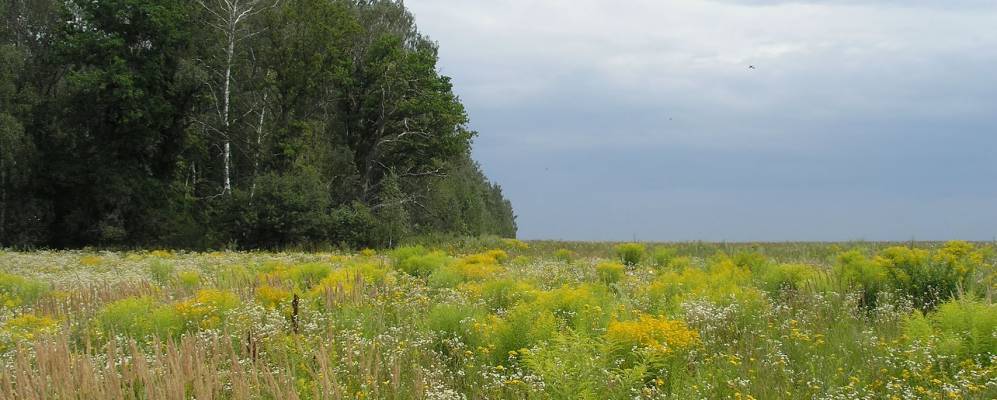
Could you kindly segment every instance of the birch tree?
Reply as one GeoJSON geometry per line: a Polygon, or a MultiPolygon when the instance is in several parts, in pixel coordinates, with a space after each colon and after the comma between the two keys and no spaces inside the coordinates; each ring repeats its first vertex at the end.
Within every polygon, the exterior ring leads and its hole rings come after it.
{"type": "MultiPolygon", "coordinates": [[[[210,82],[214,111],[219,121],[218,126],[204,125],[222,138],[223,166],[223,193],[232,193],[232,156],[233,126],[236,121],[232,116],[232,105],[234,78],[233,73],[237,63],[237,46],[257,33],[250,29],[248,22],[252,17],[278,4],[279,0],[196,0],[209,17],[205,23],[221,36],[220,60],[212,72],[220,82],[210,82]]],[[[258,129],[262,130],[262,122],[264,111],[259,111],[261,121],[258,129]]],[[[261,130],[257,136],[263,136],[261,130]]]]}

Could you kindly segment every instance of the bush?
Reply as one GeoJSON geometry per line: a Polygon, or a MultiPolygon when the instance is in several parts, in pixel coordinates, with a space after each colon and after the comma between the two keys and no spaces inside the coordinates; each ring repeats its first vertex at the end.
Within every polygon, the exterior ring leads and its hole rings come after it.
{"type": "Polygon", "coordinates": [[[247,191],[237,190],[220,200],[223,211],[219,224],[228,228],[230,240],[245,248],[277,248],[326,242],[333,230],[333,219],[330,215],[331,199],[327,190],[327,185],[320,173],[313,168],[304,168],[282,174],[272,173],[261,175],[255,179],[253,196],[247,191]]]}
{"type": "Polygon", "coordinates": [[[429,286],[437,289],[444,288],[454,288],[464,282],[464,278],[459,271],[455,268],[447,266],[449,267],[443,267],[436,270],[429,276],[427,282],[429,286]]]}
{"type": "Polygon", "coordinates": [[[625,264],[629,266],[635,265],[641,262],[645,255],[646,250],[645,245],[638,243],[623,243],[625,244],[620,244],[615,247],[615,252],[618,259],[625,264]]]}
{"type": "Polygon", "coordinates": [[[565,326],[570,327],[581,333],[591,333],[605,328],[611,318],[611,314],[615,309],[615,303],[614,299],[605,286],[597,285],[581,285],[576,287],[566,286],[543,293],[538,299],[537,305],[551,311],[565,326]]]}
{"type": "Polygon", "coordinates": [[[265,307],[273,309],[277,308],[287,302],[291,301],[292,297],[292,293],[288,290],[282,288],[265,285],[256,289],[255,294],[256,299],[265,307]]]}
{"type": "Polygon", "coordinates": [[[628,373],[617,368],[606,368],[613,363],[608,358],[601,338],[570,334],[557,334],[544,347],[515,352],[523,360],[522,364],[532,374],[543,380],[543,398],[558,399],[608,399],[647,398],[634,395],[644,384],[642,376],[628,373]]]}
{"type": "Polygon", "coordinates": [[[652,311],[663,312],[677,312],[682,302],[692,299],[705,299],[719,305],[737,303],[748,308],[764,304],[764,298],[761,292],[752,286],[752,275],[750,271],[735,264],[729,259],[724,258],[716,260],[705,269],[690,266],[680,270],[670,270],[660,273],[642,292],[652,311]]]}
{"type": "Polygon", "coordinates": [[[559,249],[552,254],[556,260],[566,263],[572,262],[575,256],[575,255],[572,251],[565,249],[559,249]]]}
{"type": "Polygon", "coordinates": [[[396,268],[405,273],[413,276],[425,278],[430,276],[433,272],[449,263],[450,259],[445,253],[438,251],[429,251],[421,246],[414,246],[398,248],[390,254],[396,268]]]}
{"type": "Polygon", "coordinates": [[[925,316],[917,311],[904,322],[904,333],[908,338],[934,343],[936,351],[941,354],[956,357],[960,360],[971,358],[988,365],[993,356],[997,356],[997,305],[970,299],[956,299],[941,304],[936,311],[925,316]]]}
{"type": "Polygon", "coordinates": [[[142,342],[153,336],[162,338],[177,337],[184,329],[184,321],[174,308],[157,303],[155,299],[148,297],[128,298],[113,302],[103,307],[95,316],[93,322],[94,333],[99,337],[106,338],[116,335],[122,335],[142,342]]]}
{"type": "Polygon", "coordinates": [[[860,252],[855,249],[838,255],[836,262],[833,268],[833,275],[843,290],[858,291],[862,297],[862,303],[869,308],[875,307],[879,292],[890,289],[890,280],[886,269],[870,260],[860,252]]]}
{"type": "Polygon", "coordinates": [[[605,335],[607,344],[613,353],[631,361],[635,359],[634,350],[645,350],[648,355],[660,358],[668,357],[685,352],[699,345],[700,341],[698,332],[686,326],[685,322],[646,315],[642,315],[637,320],[629,321],[614,321],[609,324],[605,335]]]}
{"type": "Polygon", "coordinates": [[[34,304],[39,299],[49,291],[49,286],[43,282],[15,275],[0,272],[0,309],[5,308],[15,308],[21,306],[34,304]]]}
{"type": "Polygon", "coordinates": [[[675,258],[677,253],[676,249],[664,247],[658,247],[654,249],[651,255],[651,260],[654,265],[659,268],[663,268],[668,267],[671,261],[675,258]]]}
{"type": "Polygon", "coordinates": [[[261,281],[273,283],[272,281],[283,282],[289,284],[294,288],[302,291],[306,291],[313,287],[330,274],[333,270],[332,264],[326,263],[315,262],[289,266],[278,264],[269,266],[261,276],[261,281]]]}
{"type": "Polygon", "coordinates": [[[537,297],[538,291],[530,284],[510,279],[501,279],[484,282],[480,288],[480,296],[488,307],[494,311],[508,309],[522,301],[531,301],[537,297]]]}
{"type": "MultiPolygon", "coordinates": [[[[665,377],[665,383],[672,385],[673,378],[681,374],[687,364],[686,357],[692,350],[701,347],[700,334],[681,321],[645,315],[640,315],[636,320],[611,322],[606,331],[605,338],[608,352],[621,367],[632,369],[648,382],[655,377],[665,377]]],[[[667,386],[660,389],[669,390],[667,386]]]]}
{"type": "Polygon", "coordinates": [[[916,306],[924,310],[929,310],[955,295],[960,286],[964,288],[970,286],[973,273],[982,262],[982,257],[974,259],[972,250],[963,246],[963,242],[950,242],[932,257],[927,250],[893,247],[883,250],[875,259],[876,264],[887,270],[893,286],[912,298],[916,306]]]}
{"type": "Polygon", "coordinates": [[[760,271],[766,269],[770,264],[769,259],[762,254],[757,252],[750,251],[748,252],[739,252],[733,256],[733,262],[738,266],[754,272],[760,271]]]}
{"type": "Polygon", "coordinates": [[[430,309],[427,315],[427,328],[440,340],[455,339],[472,348],[476,347],[482,343],[480,332],[475,329],[475,321],[483,315],[482,311],[473,307],[454,304],[439,304],[430,309]]]}
{"type": "Polygon", "coordinates": [[[295,285],[298,288],[305,290],[312,287],[329,275],[333,270],[332,264],[324,263],[307,263],[295,265],[287,270],[286,275],[295,285]]]}
{"type": "Polygon", "coordinates": [[[509,360],[508,354],[512,351],[518,351],[522,349],[528,349],[546,342],[554,337],[557,331],[557,318],[549,311],[541,307],[537,307],[533,304],[524,303],[513,307],[503,318],[493,320],[488,332],[492,359],[495,363],[508,364],[509,360]]]}
{"type": "Polygon", "coordinates": [[[330,273],[320,282],[311,289],[310,295],[314,297],[322,296],[327,293],[334,293],[353,294],[355,290],[371,285],[384,285],[393,282],[393,278],[388,271],[381,267],[373,264],[359,264],[345,267],[334,270],[330,273]]]}
{"type": "Polygon", "coordinates": [[[771,293],[776,293],[784,289],[795,290],[799,290],[809,284],[816,286],[821,279],[822,275],[817,269],[809,265],[803,264],[776,264],[763,268],[757,275],[758,277],[759,287],[771,293]]]}
{"type": "Polygon", "coordinates": [[[241,265],[230,265],[219,268],[216,274],[216,281],[219,288],[232,289],[248,287],[254,285],[258,277],[246,267],[241,265]]]}
{"type": "Polygon", "coordinates": [[[624,278],[625,274],[625,266],[622,264],[614,262],[603,262],[596,265],[595,269],[600,281],[606,284],[613,284],[618,282],[624,278]]]}
{"type": "Polygon", "coordinates": [[[201,283],[201,276],[199,272],[194,270],[190,270],[186,271],[183,271],[177,274],[178,281],[182,287],[188,290],[192,290],[197,288],[201,283]]]}
{"type": "Polygon", "coordinates": [[[175,309],[187,329],[193,331],[200,329],[213,329],[220,328],[231,311],[239,306],[240,301],[237,295],[230,291],[211,289],[205,289],[199,291],[193,298],[176,304],[175,309]]]}
{"type": "Polygon", "coordinates": [[[150,275],[154,282],[162,286],[169,284],[173,280],[175,273],[175,268],[172,264],[158,259],[151,262],[148,267],[150,275]]]}
{"type": "Polygon", "coordinates": [[[56,321],[50,317],[42,316],[37,316],[33,314],[25,314],[12,318],[0,325],[0,354],[14,348],[18,342],[27,341],[31,341],[39,336],[55,333],[58,327],[56,321]]]}
{"type": "Polygon", "coordinates": [[[430,276],[429,281],[430,286],[439,288],[442,287],[455,287],[461,283],[475,281],[483,281],[492,278],[504,269],[497,263],[507,258],[506,252],[499,250],[493,250],[488,252],[469,255],[461,258],[453,262],[435,269],[430,276]]]}

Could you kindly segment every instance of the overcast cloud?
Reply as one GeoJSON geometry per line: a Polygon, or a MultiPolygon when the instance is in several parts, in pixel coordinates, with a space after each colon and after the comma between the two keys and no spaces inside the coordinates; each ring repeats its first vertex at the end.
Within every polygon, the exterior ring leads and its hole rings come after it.
{"type": "Polygon", "coordinates": [[[763,1],[421,0],[407,0],[421,31],[440,43],[441,71],[452,78],[479,135],[474,152],[489,177],[500,183],[519,214],[520,237],[531,239],[616,240],[845,240],[973,239],[990,241],[997,233],[997,1],[763,1]]]}

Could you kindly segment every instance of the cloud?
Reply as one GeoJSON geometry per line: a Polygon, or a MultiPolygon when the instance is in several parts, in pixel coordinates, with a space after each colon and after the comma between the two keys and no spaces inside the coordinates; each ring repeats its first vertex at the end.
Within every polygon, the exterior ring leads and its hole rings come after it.
{"type": "MultiPolygon", "coordinates": [[[[550,219],[597,215],[609,205],[583,197],[635,187],[625,199],[606,197],[627,205],[620,212],[644,217],[607,221],[605,229],[619,233],[640,224],[654,225],[652,215],[663,210],[650,206],[673,190],[687,194],[687,213],[707,215],[703,193],[716,192],[731,196],[747,182],[785,196],[748,196],[740,209],[819,211],[837,200],[812,194],[826,191],[870,199],[853,220],[854,238],[865,232],[892,232],[898,239],[909,236],[902,224],[882,231],[878,214],[891,215],[888,199],[902,197],[911,204],[906,210],[931,210],[929,204],[983,203],[979,196],[997,201],[993,191],[979,191],[977,182],[997,179],[988,150],[997,147],[997,80],[992,75],[997,43],[997,3],[978,1],[933,2],[923,1],[624,1],[470,1],[408,0],[422,31],[441,43],[441,71],[451,76],[470,113],[473,128],[481,132],[475,151],[489,175],[502,183],[521,215],[520,224],[526,237],[593,235],[550,219]],[[566,173],[537,174],[537,168],[552,168],[566,173]],[[796,201],[815,196],[810,208],[796,201]],[[583,191],[576,187],[594,181],[600,183],[583,191]],[[930,177],[930,186],[917,177],[930,177]]],[[[797,216],[773,217],[768,237],[794,238],[797,216]]],[[[932,215],[909,215],[911,230],[930,233],[945,212],[937,211],[932,215]]],[[[965,224],[964,234],[989,239],[994,233],[991,226],[965,224]]],[[[722,238],[722,225],[702,231],[722,238]]],[[[813,237],[820,237],[820,226],[813,226],[813,237]]]]}

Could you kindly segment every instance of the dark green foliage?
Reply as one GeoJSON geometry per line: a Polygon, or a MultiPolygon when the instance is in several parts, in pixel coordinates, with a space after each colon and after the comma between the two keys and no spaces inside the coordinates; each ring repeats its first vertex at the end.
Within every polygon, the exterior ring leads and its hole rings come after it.
{"type": "Polygon", "coordinates": [[[9,0],[0,5],[0,246],[135,246],[272,248],[290,246],[392,246],[413,235],[497,235],[512,237],[517,232],[511,205],[469,157],[473,132],[467,128],[468,118],[447,77],[437,73],[437,45],[417,32],[412,16],[399,1],[290,0],[278,2],[260,1],[237,28],[238,40],[230,51],[225,44],[226,32],[212,26],[213,11],[187,0],[9,0]]]}
{"type": "Polygon", "coordinates": [[[459,235],[474,236],[493,234],[505,237],[514,237],[517,229],[511,203],[505,199],[499,186],[488,181],[477,164],[465,155],[458,162],[451,174],[444,179],[433,182],[425,201],[426,210],[417,221],[417,226],[422,233],[439,232],[451,232],[459,235]]]}
{"type": "Polygon", "coordinates": [[[228,236],[237,242],[240,247],[281,247],[321,242],[327,239],[333,223],[330,214],[330,201],[319,173],[309,170],[302,171],[290,171],[284,174],[271,173],[258,177],[255,181],[256,185],[255,194],[251,195],[243,191],[236,191],[228,201],[230,219],[225,225],[232,229],[228,236]]]}

